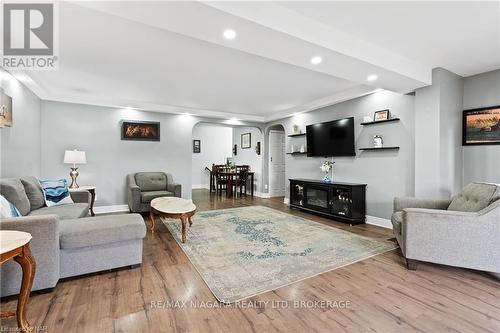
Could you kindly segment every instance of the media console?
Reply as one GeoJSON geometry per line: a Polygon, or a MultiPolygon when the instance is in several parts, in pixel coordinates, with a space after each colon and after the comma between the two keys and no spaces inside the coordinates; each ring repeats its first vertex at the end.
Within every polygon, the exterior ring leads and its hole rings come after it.
{"type": "Polygon", "coordinates": [[[343,222],[347,222],[353,224],[365,223],[365,200],[366,184],[345,183],[339,182],[325,183],[319,180],[301,179],[289,179],[290,183],[290,206],[296,208],[321,214],[343,222]]]}

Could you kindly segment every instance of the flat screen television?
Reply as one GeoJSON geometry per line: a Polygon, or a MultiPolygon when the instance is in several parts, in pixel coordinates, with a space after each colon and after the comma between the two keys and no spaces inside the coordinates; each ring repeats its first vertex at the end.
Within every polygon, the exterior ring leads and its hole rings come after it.
{"type": "Polygon", "coordinates": [[[307,156],[355,156],[354,129],[354,117],[348,118],[310,125],[306,127],[307,148],[307,156]]]}

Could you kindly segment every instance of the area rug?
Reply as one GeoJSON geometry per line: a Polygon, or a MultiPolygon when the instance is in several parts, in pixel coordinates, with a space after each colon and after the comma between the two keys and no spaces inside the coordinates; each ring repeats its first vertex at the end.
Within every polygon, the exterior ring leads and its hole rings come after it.
{"type": "Polygon", "coordinates": [[[251,206],[229,209],[197,212],[193,218],[193,225],[188,230],[186,243],[181,242],[181,223],[177,220],[163,219],[164,223],[200,274],[216,298],[221,302],[229,304],[262,293],[353,263],[396,248],[396,244],[378,241],[262,206],[251,206]]]}

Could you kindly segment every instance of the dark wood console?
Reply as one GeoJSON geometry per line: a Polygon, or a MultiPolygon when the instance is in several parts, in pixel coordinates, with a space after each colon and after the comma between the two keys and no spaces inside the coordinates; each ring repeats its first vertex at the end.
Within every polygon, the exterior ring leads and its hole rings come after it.
{"type": "Polygon", "coordinates": [[[340,182],[326,183],[317,180],[303,179],[290,179],[290,206],[296,208],[321,214],[343,222],[347,222],[351,224],[365,223],[365,200],[366,184],[344,183],[340,182]]]}

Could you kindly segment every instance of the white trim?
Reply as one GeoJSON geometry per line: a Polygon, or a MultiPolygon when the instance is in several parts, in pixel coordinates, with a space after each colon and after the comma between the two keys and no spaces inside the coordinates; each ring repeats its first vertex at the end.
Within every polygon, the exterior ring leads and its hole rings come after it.
{"type": "Polygon", "coordinates": [[[205,189],[209,190],[210,185],[208,184],[195,184],[197,185],[192,185],[192,189],[205,189]]]}
{"type": "Polygon", "coordinates": [[[366,218],[366,224],[374,225],[385,228],[392,229],[393,229],[391,221],[388,219],[372,216],[367,215],[366,218]]]}
{"type": "Polygon", "coordinates": [[[283,204],[284,203],[286,205],[290,205],[290,199],[286,197],[285,196],[283,204]]]}
{"type": "Polygon", "coordinates": [[[254,191],[254,196],[262,198],[270,198],[270,194],[269,193],[255,192],[254,191]]]}
{"type": "Polygon", "coordinates": [[[129,212],[129,206],[125,204],[121,205],[117,205],[101,206],[94,207],[94,212],[97,216],[99,214],[112,213],[125,212],[129,212]]]}

